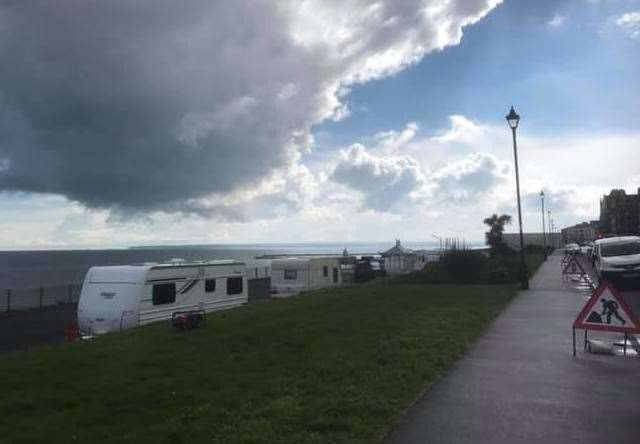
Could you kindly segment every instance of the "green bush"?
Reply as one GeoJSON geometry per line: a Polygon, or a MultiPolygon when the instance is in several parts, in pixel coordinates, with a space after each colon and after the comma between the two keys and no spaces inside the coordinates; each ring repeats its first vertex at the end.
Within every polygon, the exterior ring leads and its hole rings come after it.
{"type": "Polygon", "coordinates": [[[460,251],[453,251],[446,254],[441,258],[440,264],[447,272],[452,279],[452,282],[463,283],[472,283],[477,282],[482,279],[482,276],[486,274],[488,270],[488,260],[486,256],[479,252],[471,250],[462,250],[460,251]]]}
{"type": "Polygon", "coordinates": [[[542,245],[528,244],[524,246],[525,252],[525,253],[532,254],[543,254],[544,252],[544,248],[542,245]]]}
{"type": "Polygon", "coordinates": [[[442,256],[440,261],[427,264],[422,270],[394,278],[396,283],[431,284],[502,284],[519,282],[521,266],[519,255],[509,252],[501,255],[487,256],[482,253],[471,250],[460,250],[448,252],[442,256]]]}

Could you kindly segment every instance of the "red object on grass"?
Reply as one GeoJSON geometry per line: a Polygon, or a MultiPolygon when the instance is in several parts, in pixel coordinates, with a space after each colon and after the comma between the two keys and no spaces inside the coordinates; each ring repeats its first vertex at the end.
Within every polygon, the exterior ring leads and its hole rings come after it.
{"type": "Polygon", "coordinates": [[[79,330],[77,324],[73,323],[66,326],[65,329],[64,333],[65,341],[70,342],[72,342],[76,340],[80,335],[79,330]]]}

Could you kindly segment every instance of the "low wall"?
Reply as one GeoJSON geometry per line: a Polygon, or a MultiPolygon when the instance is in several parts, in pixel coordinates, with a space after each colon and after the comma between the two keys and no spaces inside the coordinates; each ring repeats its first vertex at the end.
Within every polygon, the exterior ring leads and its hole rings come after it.
{"type": "MultiPolygon", "coordinates": [[[[542,233],[523,233],[524,245],[535,245],[542,246],[544,242],[547,246],[551,246],[555,248],[560,248],[564,246],[564,242],[561,233],[556,233],[550,234],[546,233],[544,238],[542,233]]],[[[507,245],[513,249],[518,250],[520,249],[520,242],[519,233],[503,233],[503,239],[507,245]]]]}

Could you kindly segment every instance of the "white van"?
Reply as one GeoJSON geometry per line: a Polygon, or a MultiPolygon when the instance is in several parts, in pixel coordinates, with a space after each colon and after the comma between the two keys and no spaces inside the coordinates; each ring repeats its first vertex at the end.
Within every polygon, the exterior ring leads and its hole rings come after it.
{"type": "Polygon", "coordinates": [[[640,280],[640,237],[636,236],[622,236],[595,240],[594,257],[595,266],[599,279],[612,281],[629,280],[640,280]]]}
{"type": "Polygon", "coordinates": [[[288,296],[304,291],[326,287],[337,286],[342,285],[342,277],[339,258],[331,257],[315,257],[311,258],[285,258],[272,260],[271,265],[271,289],[275,296],[288,296]]]}
{"type": "Polygon", "coordinates": [[[79,299],[77,312],[79,331],[84,335],[97,335],[127,329],[152,322],[171,318],[174,313],[179,311],[198,310],[211,311],[238,306],[247,302],[247,287],[246,268],[244,263],[233,261],[213,261],[209,262],[133,265],[123,266],[100,266],[90,268],[85,278],[79,299]]]}

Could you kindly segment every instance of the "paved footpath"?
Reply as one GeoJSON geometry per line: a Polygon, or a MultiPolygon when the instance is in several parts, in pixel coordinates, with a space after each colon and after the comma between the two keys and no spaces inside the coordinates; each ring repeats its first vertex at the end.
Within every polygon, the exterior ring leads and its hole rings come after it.
{"type": "MultiPolygon", "coordinates": [[[[582,331],[577,333],[578,351],[577,358],[572,356],[571,326],[578,312],[588,297],[588,293],[560,279],[560,254],[555,254],[541,267],[532,280],[530,290],[520,292],[469,352],[407,412],[406,417],[387,438],[388,443],[627,443],[640,444],[640,358],[588,354],[581,349],[582,331]]],[[[640,301],[634,299],[632,305],[638,307],[640,301]]]]}

